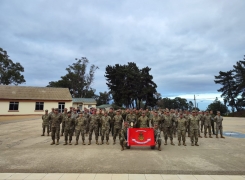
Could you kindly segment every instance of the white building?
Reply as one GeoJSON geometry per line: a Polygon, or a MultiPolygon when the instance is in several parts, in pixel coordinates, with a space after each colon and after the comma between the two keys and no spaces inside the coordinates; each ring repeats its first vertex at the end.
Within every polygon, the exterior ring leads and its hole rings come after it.
{"type": "Polygon", "coordinates": [[[76,108],[78,108],[82,111],[84,111],[85,107],[87,109],[93,108],[91,107],[96,108],[96,104],[97,104],[96,100],[92,98],[72,98],[73,103],[73,107],[76,108]]]}
{"type": "Polygon", "coordinates": [[[68,108],[72,106],[72,98],[68,88],[62,88],[40,87],[17,86],[0,85],[0,115],[35,115],[44,114],[45,109],[51,110],[51,108],[59,108],[59,112],[63,112],[64,108],[68,108]]]}

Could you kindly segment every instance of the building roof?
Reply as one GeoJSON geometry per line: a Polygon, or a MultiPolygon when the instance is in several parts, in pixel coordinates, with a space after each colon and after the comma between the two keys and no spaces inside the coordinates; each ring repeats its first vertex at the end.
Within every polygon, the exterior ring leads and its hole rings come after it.
{"type": "Polygon", "coordinates": [[[20,100],[53,100],[57,101],[57,100],[61,101],[63,100],[67,101],[68,100],[72,101],[72,98],[68,88],[61,88],[43,87],[39,87],[21,86],[1,85],[0,86],[0,99],[8,99],[15,100],[13,99],[20,100]]]}
{"type": "Polygon", "coordinates": [[[90,104],[97,104],[96,100],[93,98],[72,98],[73,102],[73,103],[77,103],[90,104]]]}
{"type": "Polygon", "coordinates": [[[101,107],[101,109],[106,108],[111,108],[113,106],[109,104],[102,104],[102,105],[95,107],[100,109],[101,107]]]}

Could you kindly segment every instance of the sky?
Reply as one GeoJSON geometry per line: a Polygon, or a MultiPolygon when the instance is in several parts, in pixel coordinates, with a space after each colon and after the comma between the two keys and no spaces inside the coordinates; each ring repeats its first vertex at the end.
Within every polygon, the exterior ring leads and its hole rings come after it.
{"type": "Polygon", "coordinates": [[[219,71],[226,71],[231,70],[236,62],[243,59],[245,52],[245,1],[237,0],[188,0],[184,1],[162,0],[149,1],[143,0],[139,1],[131,0],[68,0],[34,0],[27,0],[23,1],[17,0],[0,0],[0,47],[6,50],[11,59],[15,62],[20,62],[25,70],[23,74],[26,81],[25,86],[47,86],[50,81],[56,81],[66,74],[65,68],[75,62],[75,58],[87,57],[90,63],[100,67],[95,73],[95,78],[92,88],[96,89],[96,93],[108,91],[104,75],[106,66],[131,62],[135,62],[139,68],[150,67],[153,80],[157,85],[157,90],[162,96],[171,98],[180,97],[193,101],[195,93],[199,108],[204,110],[217,96],[221,101],[220,94],[217,90],[221,86],[214,83],[214,76],[219,74],[219,71]]]}

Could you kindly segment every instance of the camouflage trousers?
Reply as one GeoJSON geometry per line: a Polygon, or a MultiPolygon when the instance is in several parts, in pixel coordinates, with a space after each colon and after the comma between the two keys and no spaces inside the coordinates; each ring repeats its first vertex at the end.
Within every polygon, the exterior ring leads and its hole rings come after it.
{"type": "Polygon", "coordinates": [[[168,138],[169,137],[172,142],[173,138],[173,131],[172,127],[164,127],[164,138],[166,142],[168,138]]]}
{"type": "Polygon", "coordinates": [[[49,135],[50,129],[49,125],[42,125],[43,131],[43,135],[45,133],[45,129],[47,129],[47,132],[49,135]]]}
{"type": "Polygon", "coordinates": [[[98,140],[98,126],[96,125],[91,125],[89,129],[89,140],[92,140],[92,134],[94,131],[95,135],[95,140],[98,140]]]}
{"type": "Polygon", "coordinates": [[[56,140],[55,139],[59,140],[60,138],[60,128],[58,127],[52,127],[51,130],[51,134],[52,140],[56,140]]]}
{"type": "Polygon", "coordinates": [[[114,127],[114,129],[113,140],[116,140],[117,135],[119,134],[119,140],[121,137],[121,132],[120,134],[121,128],[118,128],[114,127]]]}
{"type": "MultiPolygon", "coordinates": [[[[162,139],[158,139],[157,142],[158,145],[161,146],[162,139]]],[[[155,142],[156,142],[156,141],[155,140],[155,142]]]]}
{"type": "Polygon", "coordinates": [[[186,141],[186,130],[177,130],[178,136],[178,141],[182,141],[181,140],[184,142],[186,141]]]}
{"type": "Polygon", "coordinates": [[[173,134],[176,135],[177,129],[176,130],[176,125],[173,125],[172,129],[173,127],[173,134]]]}
{"type": "Polygon", "coordinates": [[[188,135],[189,138],[190,134],[190,126],[188,125],[186,129],[186,131],[188,135]]]}
{"type": "Polygon", "coordinates": [[[203,132],[204,122],[205,121],[201,121],[201,128],[200,126],[201,132],[203,132]]]}
{"type": "Polygon", "coordinates": [[[79,139],[80,133],[83,141],[85,140],[85,129],[80,129],[82,130],[75,130],[76,138],[77,142],[79,139]]]}
{"type": "Polygon", "coordinates": [[[215,122],[213,120],[211,121],[212,133],[215,134],[216,127],[215,126],[215,122]]]}
{"type": "Polygon", "coordinates": [[[64,123],[62,123],[61,134],[65,133],[64,132],[64,123]]]}
{"type": "Polygon", "coordinates": [[[73,129],[65,129],[64,134],[64,138],[66,142],[68,139],[68,135],[69,137],[69,141],[73,140],[72,139],[73,131],[73,129]]]}
{"type": "Polygon", "coordinates": [[[207,132],[207,128],[208,130],[209,136],[211,136],[211,126],[206,126],[205,124],[204,129],[204,133],[206,137],[207,132]]]}
{"type": "Polygon", "coordinates": [[[195,139],[195,143],[199,142],[198,141],[198,135],[199,137],[198,129],[191,129],[190,132],[190,136],[191,142],[194,142],[194,138],[195,139]]]}
{"type": "Polygon", "coordinates": [[[101,135],[102,135],[102,124],[100,123],[99,122],[97,127],[98,129],[98,136],[101,135]]]}
{"type": "Polygon", "coordinates": [[[109,129],[103,129],[102,127],[102,133],[101,140],[103,141],[104,140],[104,136],[106,136],[106,140],[109,140],[109,129]]]}
{"type": "Polygon", "coordinates": [[[220,130],[220,135],[223,136],[223,126],[219,125],[218,127],[216,124],[216,134],[217,136],[220,130]]]}
{"type": "Polygon", "coordinates": [[[109,134],[111,131],[112,137],[114,134],[114,123],[110,123],[110,129],[109,132],[110,130],[109,134]]]}

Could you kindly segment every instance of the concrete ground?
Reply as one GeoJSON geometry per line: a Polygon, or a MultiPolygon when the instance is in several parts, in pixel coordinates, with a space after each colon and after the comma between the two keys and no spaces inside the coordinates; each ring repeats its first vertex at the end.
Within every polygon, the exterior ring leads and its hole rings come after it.
{"type": "MultiPolygon", "coordinates": [[[[16,120],[0,121],[0,173],[90,173],[125,174],[175,174],[215,175],[245,175],[245,138],[240,138],[226,137],[226,139],[206,138],[199,139],[199,147],[195,146],[190,146],[190,141],[187,137],[187,146],[170,145],[162,146],[162,151],[152,150],[148,147],[133,147],[121,152],[118,140],[116,145],[112,145],[112,138],[110,135],[110,145],[96,145],[94,139],[91,145],[81,145],[81,138],[78,146],[74,146],[74,136],[73,139],[73,145],[62,146],[65,139],[61,136],[60,145],[50,145],[51,141],[51,136],[40,136],[42,131],[41,126],[42,122],[40,116],[33,118],[29,118],[16,121],[16,120]]],[[[245,133],[245,118],[224,118],[224,131],[245,133]]],[[[175,137],[174,141],[177,145],[177,140],[175,137]]],[[[86,138],[86,144],[88,141],[86,136],[86,138]]]]}

